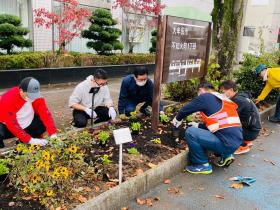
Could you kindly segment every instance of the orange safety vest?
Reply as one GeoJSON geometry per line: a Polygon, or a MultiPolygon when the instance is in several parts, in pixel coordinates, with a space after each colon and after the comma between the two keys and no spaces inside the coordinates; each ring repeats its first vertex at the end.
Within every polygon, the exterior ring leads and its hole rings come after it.
{"type": "Polygon", "coordinates": [[[209,131],[213,133],[217,131],[225,128],[234,127],[236,126],[241,127],[241,123],[238,115],[237,108],[238,106],[233,102],[229,99],[219,93],[215,92],[212,93],[214,95],[222,101],[222,108],[217,112],[209,116],[207,116],[202,112],[200,113],[205,124],[209,131]]]}

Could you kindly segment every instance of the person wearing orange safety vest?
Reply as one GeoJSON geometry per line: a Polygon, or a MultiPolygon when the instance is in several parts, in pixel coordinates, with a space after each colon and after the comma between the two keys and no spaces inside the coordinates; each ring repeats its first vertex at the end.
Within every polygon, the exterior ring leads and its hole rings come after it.
{"type": "Polygon", "coordinates": [[[186,166],[185,171],[196,174],[208,174],[212,173],[212,166],[209,164],[206,152],[207,150],[212,151],[216,154],[220,155],[220,159],[217,164],[219,167],[229,166],[234,160],[233,154],[243,142],[241,123],[237,111],[237,105],[225,96],[215,92],[214,87],[209,83],[201,83],[198,88],[198,96],[180,110],[176,117],[172,121],[173,125],[177,128],[181,125],[184,117],[196,112],[200,112],[202,119],[204,123],[200,123],[192,122],[187,125],[191,126],[186,130],[185,138],[189,148],[189,154],[188,154],[190,165],[186,166]]]}

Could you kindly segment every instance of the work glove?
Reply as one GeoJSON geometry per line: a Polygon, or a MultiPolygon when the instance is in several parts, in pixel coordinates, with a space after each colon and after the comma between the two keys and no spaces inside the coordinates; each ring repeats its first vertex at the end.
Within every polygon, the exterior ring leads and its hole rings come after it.
{"type": "MultiPolygon", "coordinates": [[[[87,115],[91,118],[92,113],[92,109],[91,108],[87,108],[83,111],[85,111],[87,115]]],[[[95,111],[93,111],[93,119],[97,117],[97,115],[95,111]]]]}
{"type": "Polygon", "coordinates": [[[40,138],[42,139],[36,138],[31,138],[29,142],[28,143],[28,144],[35,145],[45,146],[46,145],[49,143],[48,140],[44,139],[40,138]]]}
{"type": "Polygon", "coordinates": [[[128,120],[130,118],[128,117],[124,114],[120,114],[119,117],[121,120],[128,120]]]}
{"type": "Polygon", "coordinates": [[[198,128],[199,124],[200,123],[195,122],[192,122],[188,123],[189,128],[190,127],[193,127],[198,128]]]}
{"type": "Polygon", "coordinates": [[[174,127],[178,128],[182,123],[182,120],[180,121],[177,120],[175,116],[173,120],[172,121],[172,125],[173,123],[174,127]]]}
{"type": "Polygon", "coordinates": [[[114,120],[115,119],[117,114],[114,108],[115,107],[110,107],[109,110],[108,114],[111,119],[114,120]]]}

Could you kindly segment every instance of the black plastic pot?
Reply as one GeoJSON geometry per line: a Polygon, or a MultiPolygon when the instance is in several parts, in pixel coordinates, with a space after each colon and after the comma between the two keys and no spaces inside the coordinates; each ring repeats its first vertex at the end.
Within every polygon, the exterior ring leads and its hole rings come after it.
{"type": "Polygon", "coordinates": [[[139,130],[132,130],[132,135],[139,135],[139,130]]]}

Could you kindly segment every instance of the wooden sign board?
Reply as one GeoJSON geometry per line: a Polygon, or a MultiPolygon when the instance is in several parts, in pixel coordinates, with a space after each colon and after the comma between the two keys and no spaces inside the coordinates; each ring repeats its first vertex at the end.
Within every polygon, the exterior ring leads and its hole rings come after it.
{"type": "Polygon", "coordinates": [[[162,83],[168,83],[178,81],[182,81],[194,78],[202,78],[206,76],[210,49],[211,37],[211,23],[203,21],[189,19],[171,16],[167,16],[161,17],[160,15],[158,25],[156,59],[156,70],[154,76],[153,107],[152,105],[152,127],[156,132],[159,121],[160,87],[162,83]]]}
{"type": "Polygon", "coordinates": [[[178,81],[182,81],[194,78],[199,78],[203,77],[206,73],[205,64],[206,59],[207,51],[208,34],[210,25],[209,22],[188,19],[170,16],[167,16],[166,30],[164,52],[163,74],[162,79],[162,83],[168,83],[178,81]]]}

